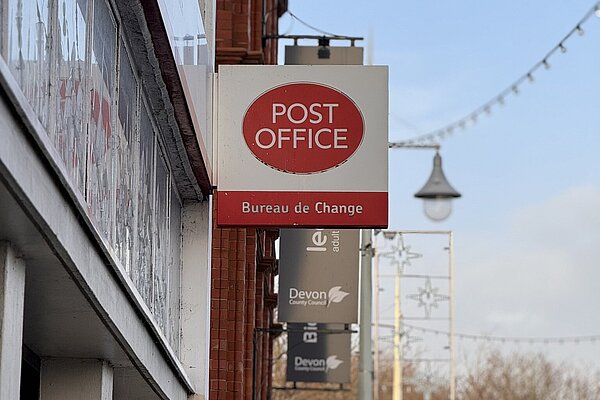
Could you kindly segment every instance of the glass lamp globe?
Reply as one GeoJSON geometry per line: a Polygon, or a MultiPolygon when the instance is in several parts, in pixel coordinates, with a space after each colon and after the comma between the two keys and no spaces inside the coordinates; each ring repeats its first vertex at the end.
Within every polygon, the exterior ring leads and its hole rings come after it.
{"type": "Polygon", "coordinates": [[[447,218],[451,214],[452,208],[452,198],[432,198],[430,199],[424,199],[423,206],[424,212],[428,218],[434,221],[441,221],[447,218]]]}

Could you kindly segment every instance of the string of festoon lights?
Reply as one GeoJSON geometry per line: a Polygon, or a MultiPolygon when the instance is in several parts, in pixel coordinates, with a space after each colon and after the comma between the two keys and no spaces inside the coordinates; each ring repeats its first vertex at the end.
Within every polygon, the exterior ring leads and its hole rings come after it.
{"type": "Polygon", "coordinates": [[[544,70],[548,70],[552,67],[550,61],[552,57],[558,54],[563,54],[567,52],[567,42],[574,36],[583,36],[585,32],[582,26],[594,15],[600,18],[600,2],[596,2],[567,34],[561,39],[557,45],[550,49],[541,60],[536,63],[525,73],[489,100],[461,118],[430,132],[407,139],[398,142],[399,146],[418,144],[422,144],[442,140],[455,133],[475,125],[482,116],[490,116],[495,108],[503,106],[509,97],[518,95],[522,89],[523,85],[534,83],[536,73],[544,70]]]}
{"type": "MultiPolygon", "coordinates": [[[[521,337],[493,336],[472,334],[458,333],[454,333],[453,337],[460,339],[464,339],[476,341],[521,344],[572,344],[595,343],[600,343],[600,334],[581,336],[559,337],[521,337]]],[[[416,331],[424,333],[432,333],[436,335],[451,336],[448,331],[439,330],[417,326],[405,323],[403,327],[416,331]]]]}

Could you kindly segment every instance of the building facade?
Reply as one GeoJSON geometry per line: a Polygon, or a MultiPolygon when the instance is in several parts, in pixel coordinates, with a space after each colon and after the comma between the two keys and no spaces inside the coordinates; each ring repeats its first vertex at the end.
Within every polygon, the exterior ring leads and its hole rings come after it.
{"type": "Polygon", "coordinates": [[[277,33],[277,20],[287,8],[286,0],[181,1],[177,0],[0,0],[0,400],[166,399],[235,399],[268,398],[271,376],[273,310],[275,306],[274,277],[277,272],[274,244],[279,231],[271,229],[219,229],[213,222],[213,81],[218,64],[276,64],[276,41],[264,38],[277,33]]]}
{"type": "Polygon", "coordinates": [[[0,399],[183,399],[208,397],[208,351],[210,296],[211,218],[210,85],[214,64],[214,6],[211,2],[79,0],[0,0],[0,399]],[[192,99],[189,82],[200,81],[192,99]]]}

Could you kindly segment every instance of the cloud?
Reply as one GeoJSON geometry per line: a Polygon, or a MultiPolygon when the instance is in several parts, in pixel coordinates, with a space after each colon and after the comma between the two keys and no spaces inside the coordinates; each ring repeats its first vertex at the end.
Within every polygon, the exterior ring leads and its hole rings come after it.
{"type": "Polygon", "coordinates": [[[569,189],[544,203],[518,211],[513,218],[511,229],[516,235],[525,234],[533,239],[531,243],[537,247],[547,248],[549,246],[561,247],[572,246],[576,248],[587,248],[593,243],[597,243],[600,236],[600,187],[588,185],[569,189]]]}
{"type": "Polygon", "coordinates": [[[600,186],[580,186],[571,188],[550,199],[518,210],[508,217],[505,228],[493,237],[461,237],[457,232],[456,255],[456,277],[455,281],[458,324],[464,330],[514,336],[542,336],[575,335],[600,332],[600,320],[597,316],[597,306],[600,302],[600,292],[598,288],[600,275],[600,186]]]}

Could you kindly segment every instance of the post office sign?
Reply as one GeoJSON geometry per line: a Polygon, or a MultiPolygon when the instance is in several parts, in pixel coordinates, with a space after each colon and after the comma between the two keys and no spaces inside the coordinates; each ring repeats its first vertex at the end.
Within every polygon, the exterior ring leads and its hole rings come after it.
{"type": "Polygon", "coordinates": [[[217,225],[224,226],[334,227],[387,227],[387,154],[388,150],[387,119],[388,110],[387,66],[234,66],[222,65],[219,69],[218,83],[217,172],[217,225]]]}

